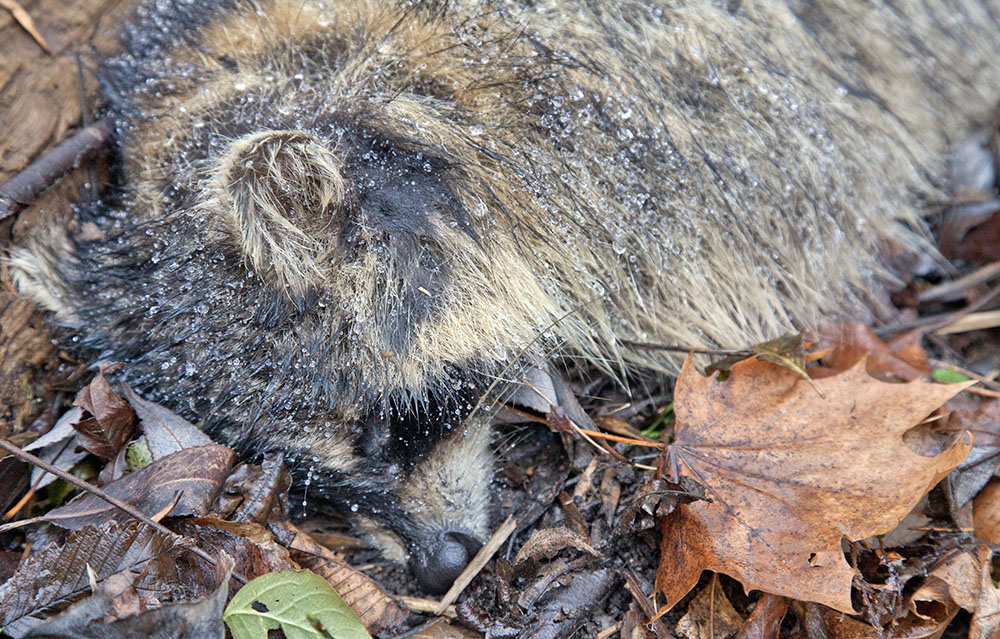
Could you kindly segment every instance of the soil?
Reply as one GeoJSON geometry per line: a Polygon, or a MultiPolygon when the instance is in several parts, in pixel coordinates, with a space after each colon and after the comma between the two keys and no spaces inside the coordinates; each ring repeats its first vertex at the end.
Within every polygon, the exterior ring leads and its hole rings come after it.
{"type": "MultiPolygon", "coordinates": [[[[21,2],[53,53],[48,55],[7,11],[0,11],[0,184],[68,137],[83,124],[83,113],[93,114],[102,100],[92,71],[100,58],[114,53],[118,45],[116,33],[132,3],[122,0],[41,0],[21,2]],[[78,71],[78,56],[83,69],[83,86],[78,71]]],[[[54,346],[43,316],[32,304],[16,296],[6,272],[0,273],[0,437],[27,431],[36,419],[43,418],[32,430],[45,430],[51,422],[53,404],[65,393],[74,393],[83,381],[84,368],[54,346]]],[[[72,222],[73,203],[87,196],[91,170],[98,180],[107,173],[100,160],[74,171],[14,217],[0,222],[0,245],[4,250],[25,240],[35,227],[72,222]]]]}

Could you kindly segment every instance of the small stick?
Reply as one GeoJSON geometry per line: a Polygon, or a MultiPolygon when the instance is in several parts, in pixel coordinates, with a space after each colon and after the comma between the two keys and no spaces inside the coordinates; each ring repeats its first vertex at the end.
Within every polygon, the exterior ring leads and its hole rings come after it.
{"type": "Polygon", "coordinates": [[[934,335],[946,335],[994,328],[1000,325],[1000,310],[992,310],[990,311],[982,311],[971,313],[955,320],[940,328],[934,331],[934,335]]]}
{"type": "Polygon", "coordinates": [[[508,538],[517,529],[517,523],[513,516],[508,517],[490,539],[479,551],[444,596],[434,611],[435,615],[442,615],[455,601],[464,589],[481,570],[508,538]]]}
{"type": "MultiPolygon", "coordinates": [[[[439,602],[431,599],[398,595],[394,597],[405,605],[409,610],[420,613],[433,613],[439,608],[439,602]]],[[[448,617],[453,618],[457,617],[455,606],[451,605],[442,613],[448,617]]]]}
{"type": "Polygon", "coordinates": [[[606,433],[579,428],[580,432],[589,436],[610,441],[625,443],[637,446],[661,449],[666,448],[666,444],[659,442],[635,439],[606,433]]]}
{"type": "MultiPolygon", "coordinates": [[[[89,484],[69,473],[23,450],[0,437],[0,448],[21,460],[41,468],[46,471],[118,508],[161,533],[174,538],[181,536],[156,522],[133,506],[110,495],[101,489],[89,484]]],[[[192,546],[189,550],[212,565],[216,566],[216,559],[196,546],[192,546]]],[[[233,572],[233,576],[245,583],[245,579],[233,572]]]]}
{"type": "Polygon", "coordinates": [[[1000,398],[1000,392],[986,389],[982,389],[974,387],[966,388],[964,392],[968,393],[996,399],[996,398],[1000,398]]]}
{"type": "Polygon", "coordinates": [[[700,354],[718,356],[749,356],[754,355],[754,351],[748,350],[718,349],[708,348],[695,348],[679,345],[671,345],[641,342],[629,340],[620,340],[624,346],[640,350],[648,350],[700,354]]]}
{"type": "Polygon", "coordinates": [[[918,295],[918,303],[926,303],[940,301],[948,301],[956,298],[970,288],[987,282],[1000,275],[1000,262],[993,262],[957,279],[942,283],[922,291],[918,295]]]}
{"type": "Polygon", "coordinates": [[[69,138],[31,164],[7,182],[0,186],[0,221],[16,212],[21,205],[33,202],[39,194],[49,187],[65,173],[78,166],[81,161],[94,152],[107,146],[112,136],[113,124],[110,118],[103,118],[92,125],[82,128],[69,138]]]}

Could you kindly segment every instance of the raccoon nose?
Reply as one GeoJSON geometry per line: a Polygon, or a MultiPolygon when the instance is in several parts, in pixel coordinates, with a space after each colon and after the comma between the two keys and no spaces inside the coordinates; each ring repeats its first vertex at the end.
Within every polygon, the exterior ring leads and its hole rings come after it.
{"type": "Polygon", "coordinates": [[[419,553],[415,553],[411,563],[411,569],[423,589],[436,594],[447,590],[479,549],[482,544],[473,537],[465,533],[452,531],[439,534],[436,540],[430,543],[419,553]]]}

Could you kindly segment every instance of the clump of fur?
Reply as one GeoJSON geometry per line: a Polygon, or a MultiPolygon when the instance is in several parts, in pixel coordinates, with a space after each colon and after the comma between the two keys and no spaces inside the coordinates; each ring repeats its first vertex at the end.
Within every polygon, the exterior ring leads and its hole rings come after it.
{"type": "Polygon", "coordinates": [[[864,314],[863,294],[885,277],[878,249],[887,238],[911,248],[920,245],[919,204],[938,197],[946,146],[989,110],[1000,76],[994,3],[989,0],[931,0],[899,9],[844,0],[671,3],[554,1],[437,2],[297,0],[166,0],[145,5],[124,38],[129,53],[106,64],[102,74],[124,161],[125,192],[99,211],[108,239],[71,246],[41,239],[11,260],[18,284],[104,357],[128,361],[131,380],[173,403],[245,451],[286,448],[327,497],[362,521],[392,556],[414,562],[426,585],[439,588],[487,529],[489,468],[484,416],[467,417],[498,376],[514,382],[555,354],[578,353],[614,372],[633,367],[671,373],[676,361],[635,341],[739,348],[834,316],[864,314]]]}

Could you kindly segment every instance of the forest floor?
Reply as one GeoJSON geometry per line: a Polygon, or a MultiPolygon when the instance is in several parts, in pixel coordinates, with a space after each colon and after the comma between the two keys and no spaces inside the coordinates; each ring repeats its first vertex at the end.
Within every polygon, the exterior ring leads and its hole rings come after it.
{"type": "MultiPolygon", "coordinates": [[[[372,635],[383,637],[623,637],[850,639],[941,636],[1000,639],[1000,396],[997,318],[1000,301],[1000,218],[989,194],[973,194],[979,213],[941,218],[948,253],[961,268],[934,271],[894,294],[879,327],[837,325],[805,340],[781,339],[719,366],[728,381],[705,377],[691,363],[673,383],[632,380],[643,395],[629,397],[610,378],[571,363],[566,374],[592,424],[575,424],[561,409],[525,418],[537,424],[503,427],[497,445],[495,536],[470,570],[464,587],[434,599],[421,592],[404,569],[385,561],[351,533],[350,522],[318,516],[275,455],[243,461],[167,408],[143,399],[108,370],[100,372],[56,346],[44,314],[16,294],[7,272],[0,273],[0,438],[50,463],[48,474],[16,455],[0,459],[0,628],[12,638],[42,632],[97,636],[215,636],[224,607],[247,582],[266,574],[304,567],[335,588],[372,635]],[[84,496],[55,471],[89,482],[84,496]],[[102,500],[109,495],[138,510],[130,514],[102,500]]],[[[116,35],[132,4],[129,0],[39,0],[22,2],[52,52],[47,54],[7,10],[0,9],[0,185],[73,134],[101,110],[101,97],[93,73],[98,60],[118,50],[116,35]]],[[[0,249],[21,245],[34,232],[58,224],[86,234],[73,217],[73,204],[98,195],[110,172],[108,153],[86,161],[29,205],[0,223],[0,249]]],[[[305,636],[362,636],[323,632],[332,622],[307,614],[305,636]]],[[[229,606],[252,617],[266,596],[256,591],[229,606]]],[[[307,589],[289,575],[274,588],[307,589]]]]}

